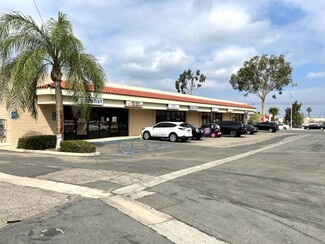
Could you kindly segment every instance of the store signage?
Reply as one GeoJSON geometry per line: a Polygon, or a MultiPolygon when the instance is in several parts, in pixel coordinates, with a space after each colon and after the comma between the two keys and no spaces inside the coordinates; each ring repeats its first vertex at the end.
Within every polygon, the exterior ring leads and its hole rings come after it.
{"type": "Polygon", "coordinates": [[[79,98],[79,103],[85,102],[89,104],[96,105],[103,105],[104,103],[103,99],[99,98],[91,98],[85,99],[79,98]]]}
{"type": "Polygon", "coordinates": [[[125,106],[128,107],[135,107],[142,108],[143,106],[143,102],[139,101],[125,101],[125,106]]]}
{"type": "Polygon", "coordinates": [[[218,112],[219,110],[219,108],[217,107],[212,107],[211,110],[213,112],[218,112]]]}
{"type": "Polygon", "coordinates": [[[190,105],[189,108],[189,110],[194,111],[196,111],[200,108],[198,106],[190,105]]]}
{"type": "Polygon", "coordinates": [[[89,98],[88,101],[89,104],[98,105],[103,105],[104,104],[103,99],[97,98],[89,98]]]}
{"type": "Polygon", "coordinates": [[[179,110],[180,106],[176,104],[168,104],[168,109],[175,110],[179,110]]]}

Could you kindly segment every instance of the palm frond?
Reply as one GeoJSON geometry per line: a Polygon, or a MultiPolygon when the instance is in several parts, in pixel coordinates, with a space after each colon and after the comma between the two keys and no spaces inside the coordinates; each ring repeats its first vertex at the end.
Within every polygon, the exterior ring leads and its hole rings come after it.
{"type": "MultiPolygon", "coordinates": [[[[105,75],[103,70],[93,55],[85,54],[81,41],[74,36],[71,23],[65,14],[59,12],[57,20],[52,18],[39,27],[30,16],[26,16],[18,12],[0,15],[0,99],[5,99],[8,109],[19,112],[28,110],[33,117],[37,117],[36,103],[36,93],[38,80],[43,77],[47,70],[49,64],[51,68],[51,78],[55,81],[61,81],[63,73],[67,78],[69,87],[73,92],[73,98],[76,103],[78,102],[78,97],[87,98],[101,92],[105,82],[105,75]]],[[[85,106],[80,110],[88,110],[89,106],[85,106]]]]}
{"type": "Polygon", "coordinates": [[[7,59],[11,54],[15,54],[28,49],[30,50],[38,47],[44,44],[46,37],[42,31],[37,25],[31,17],[23,15],[19,12],[12,12],[14,13],[2,15],[0,19],[0,45],[1,55],[3,59],[7,59]]]}

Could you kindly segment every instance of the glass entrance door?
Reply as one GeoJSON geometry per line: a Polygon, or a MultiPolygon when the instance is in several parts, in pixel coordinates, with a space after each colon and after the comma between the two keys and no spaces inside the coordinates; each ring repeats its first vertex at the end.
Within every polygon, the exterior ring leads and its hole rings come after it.
{"type": "Polygon", "coordinates": [[[89,119],[81,118],[74,118],[71,107],[65,105],[64,110],[65,125],[64,138],[67,139],[90,139],[107,137],[116,136],[128,136],[128,110],[126,109],[101,108],[97,107],[92,108],[90,114],[89,119]]]}

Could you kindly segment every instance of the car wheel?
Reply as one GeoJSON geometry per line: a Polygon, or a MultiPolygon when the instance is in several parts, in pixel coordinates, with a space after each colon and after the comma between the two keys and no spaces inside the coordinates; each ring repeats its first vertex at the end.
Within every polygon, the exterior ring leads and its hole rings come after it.
{"type": "Polygon", "coordinates": [[[283,127],[283,130],[287,130],[287,128],[285,127],[283,127]]]}
{"type": "Polygon", "coordinates": [[[152,137],[151,136],[150,132],[146,131],[143,133],[143,139],[148,140],[152,137]]]}
{"type": "Polygon", "coordinates": [[[252,133],[249,131],[247,131],[248,136],[250,134],[252,133]]]}
{"type": "Polygon", "coordinates": [[[172,132],[169,136],[169,140],[172,142],[176,142],[178,138],[177,134],[173,133],[172,132]]]}
{"type": "Polygon", "coordinates": [[[273,131],[273,129],[271,128],[267,130],[269,131],[267,132],[272,133],[273,131]]]}
{"type": "Polygon", "coordinates": [[[236,137],[237,134],[235,130],[231,130],[230,135],[232,137],[236,137]]]}

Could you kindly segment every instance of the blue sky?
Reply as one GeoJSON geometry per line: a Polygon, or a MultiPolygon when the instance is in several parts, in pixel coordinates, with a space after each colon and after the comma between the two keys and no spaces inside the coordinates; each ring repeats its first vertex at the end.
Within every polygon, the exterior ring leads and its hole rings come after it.
{"type": "MultiPolygon", "coordinates": [[[[227,100],[246,102],[261,111],[259,99],[253,95],[246,96],[232,89],[229,83],[230,76],[242,66],[243,62],[256,55],[269,54],[279,55],[283,53],[293,68],[293,79],[297,86],[287,88],[275,101],[270,93],[266,100],[266,111],[270,107],[279,107],[282,117],[286,107],[290,107],[290,100],[303,102],[302,111],[306,116],[306,108],[311,107],[313,117],[325,117],[325,31],[325,0],[262,0],[258,1],[244,0],[229,0],[225,1],[207,0],[100,0],[93,1],[77,0],[63,1],[35,0],[43,19],[56,18],[58,11],[65,13],[73,25],[75,35],[83,42],[87,52],[96,56],[105,70],[108,82],[119,83],[168,91],[176,91],[174,84],[180,73],[189,68],[193,70],[200,69],[208,78],[201,88],[195,90],[194,95],[227,100]]],[[[0,12],[19,11],[34,18],[37,22],[41,22],[33,0],[2,0],[0,7],[0,12]]]]}

